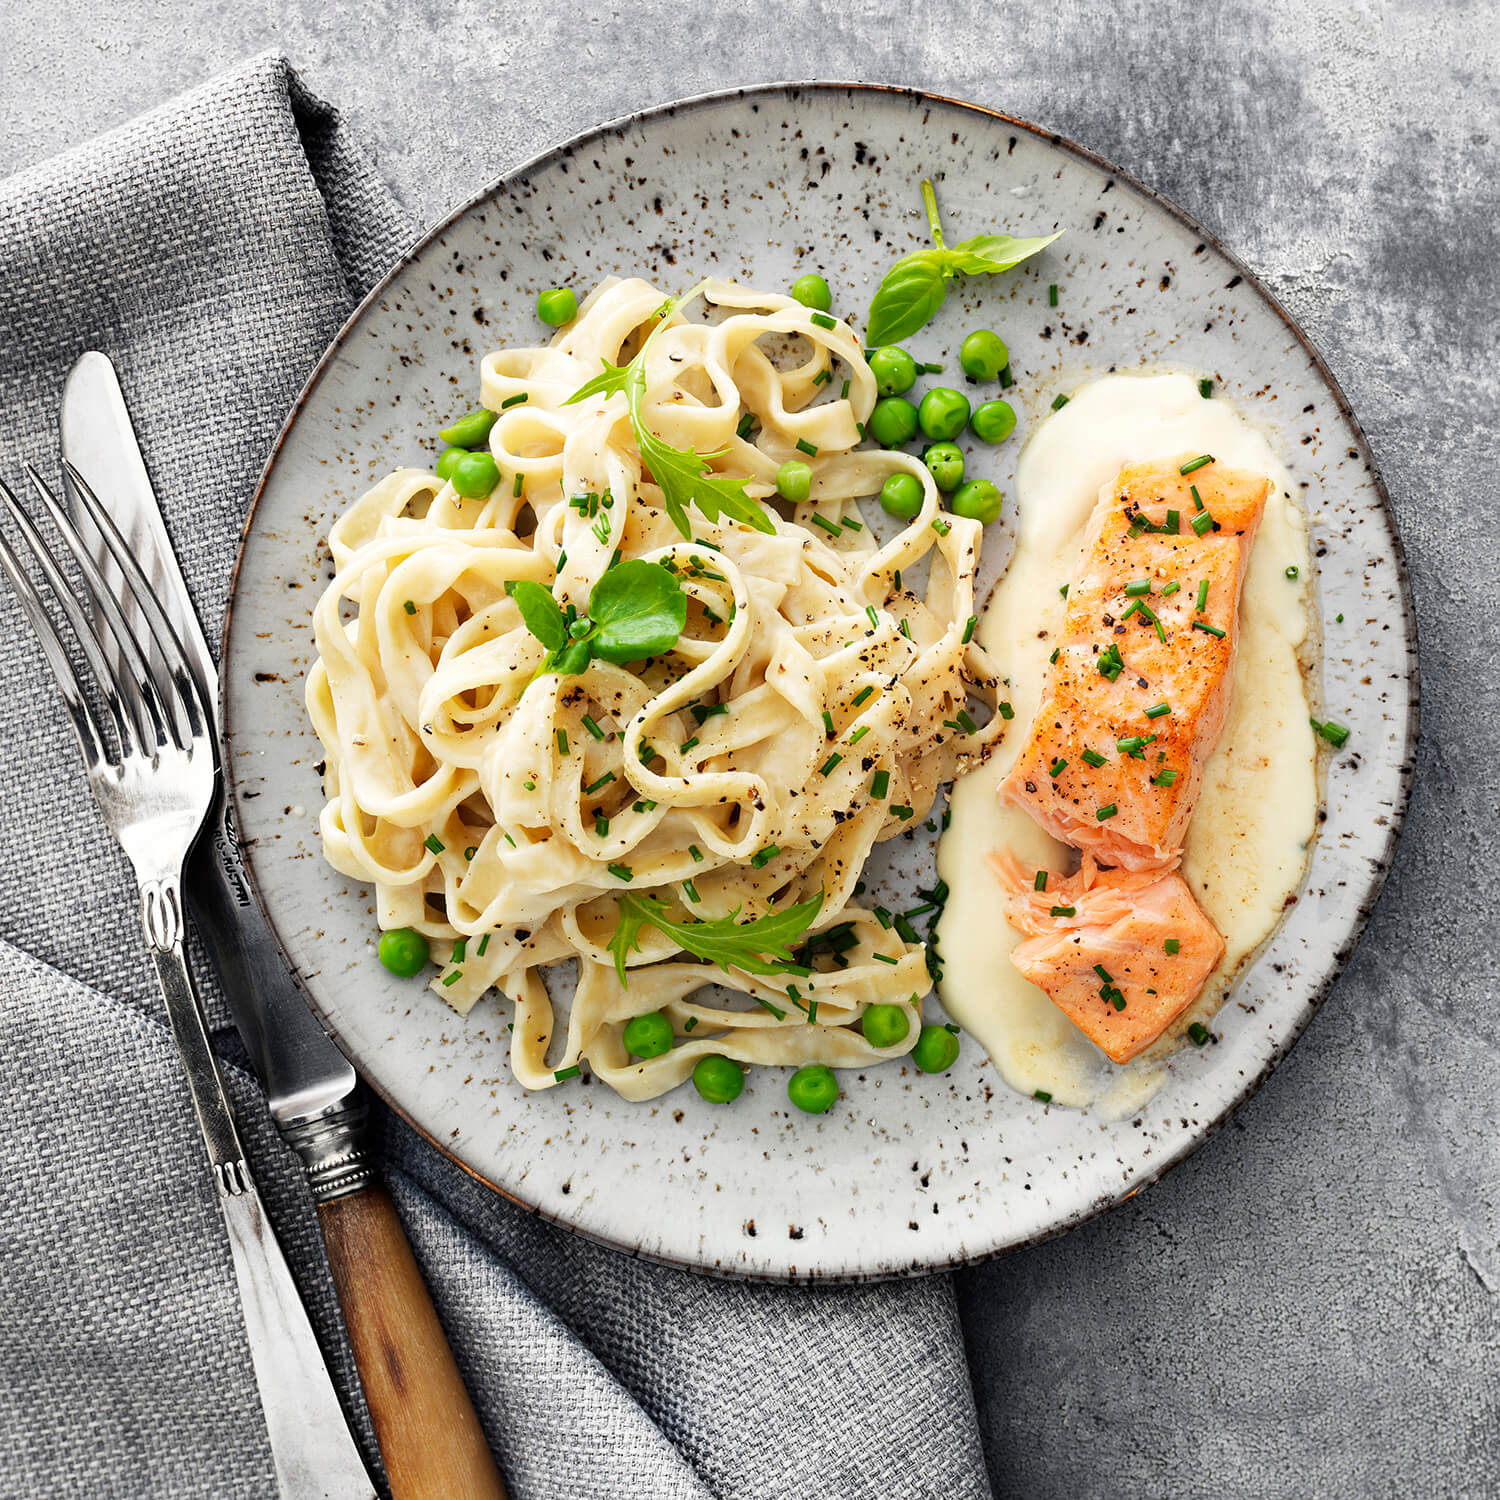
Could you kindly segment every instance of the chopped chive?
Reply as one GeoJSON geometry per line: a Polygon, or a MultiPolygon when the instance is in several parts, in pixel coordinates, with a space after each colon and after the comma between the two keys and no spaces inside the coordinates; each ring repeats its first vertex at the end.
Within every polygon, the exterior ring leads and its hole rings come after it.
{"type": "Polygon", "coordinates": [[[612,771],[606,773],[594,783],[584,789],[584,795],[592,795],[605,786],[616,779],[612,771]]]}
{"type": "Polygon", "coordinates": [[[1203,510],[1193,517],[1190,522],[1191,528],[1195,534],[1200,537],[1204,536],[1215,524],[1210,511],[1203,510]]]}
{"type": "Polygon", "coordinates": [[[1049,664],[1055,665],[1059,659],[1060,653],[1060,648],[1054,648],[1048,659],[1049,664]]]}
{"type": "Polygon", "coordinates": [[[1161,593],[1162,597],[1169,597],[1181,589],[1181,584],[1179,580],[1173,579],[1163,586],[1161,593]]]}
{"type": "Polygon", "coordinates": [[[1052,906],[1049,913],[1053,917],[1062,917],[1071,918],[1076,915],[1076,908],[1072,906],[1052,906]]]}
{"type": "Polygon", "coordinates": [[[829,775],[843,759],[842,755],[835,751],[819,768],[818,773],[825,777],[829,775]]]}
{"type": "Polygon", "coordinates": [[[1200,620],[1194,620],[1192,628],[1209,634],[1220,639],[1225,638],[1225,631],[1200,620]]]}
{"type": "Polygon", "coordinates": [[[691,844],[689,847],[689,852],[694,862],[702,862],[705,857],[697,844],[691,844]]]}
{"type": "Polygon", "coordinates": [[[967,644],[971,641],[973,634],[978,622],[976,616],[971,615],[968,619],[961,637],[961,644],[967,644]]]}
{"type": "Polygon", "coordinates": [[[643,800],[636,800],[632,805],[632,810],[638,814],[648,813],[655,810],[658,805],[657,801],[643,800]]]}
{"type": "Polygon", "coordinates": [[[1135,758],[1142,758],[1145,747],[1156,740],[1156,735],[1142,736],[1126,736],[1117,740],[1116,747],[1119,753],[1135,758]]]}
{"type": "Polygon", "coordinates": [[[813,377],[812,384],[815,387],[831,381],[832,377],[831,371],[825,369],[820,371],[813,377]]]}
{"type": "Polygon", "coordinates": [[[736,436],[742,440],[748,440],[756,424],[755,413],[747,412],[741,418],[736,427],[736,436]]]}
{"type": "Polygon", "coordinates": [[[523,783],[523,788],[529,792],[536,790],[536,784],[534,779],[528,778],[523,783]]]}
{"type": "Polygon", "coordinates": [[[879,624],[879,618],[874,606],[866,606],[866,612],[873,628],[878,628],[879,624]]]}
{"type": "Polygon", "coordinates": [[[518,405],[526,403],[529,399],[529,393],[522,392],[505,399],[501,403],[501,410],[505,410],[518,405]]]}
{"type": "Polygon", "coordinates": [[[941,537],[947,537],[951,531],[951,523],[939,517],[933,519],[931,525],[933,530],[941,537]]]}
{"type": "Polygon", "coordinates": [[[866,724],[861,724],[851,735],[849,741],[850,747],[856,744],[868,734],[870,726],[866,724]]]}
{"type": "Polygon", "coordinates": [[[827,330],[833,330],[837,325],[836,319],[822,312],[813,312],[810,320],[815,326],[827,330]]]}
{"type": "Polygon", "coordinates": [[[853,697],[852,703],[854,707],[859,707],[871,697],[874,693],[875,689],[873,685],[868,685],[853,697]]]}
{"type": "Polygon", "coordinates": [[[1106,764],[1106,758],[1090,748],[1085,748],[1082,752],[1081,757],[1087,764],[1095,768],[1101,767],[1106,764]]]}
{"type": "Polygon", "coordinates": [[[455,942],[453,950],[450,958],[450,963],[457,964],[462,962],[466,955],[466,939],[461,938],[455,942]]]}
{"type": "Polygon", "coordinates": [[[997,710],[1003,720],[1008,721],[1012,720],[1015,715],[1014,707],[1007,701],[1001,700],[997,706],[997,710]]]}
{"type": "Polygon", "coordinates": [[[1209,454],[1203,454],[1180,466],[1179,473],[1185,476],[1213,462],[1213,456],[1209,454]]]}
{"type": "Polygon", "coordinates": [[[1002,389],[1011,387],[1014,383],[1014,378],[1008,363],[1000,372],[999,380],[1002,389]]]}
{"type": "Polygon", "coordinates": [[[840,399],[847,400],[851,387],[851,380],[845,379],[842,386],[840,399]]]}
{"type": "Polygon", "coordinates": [[[513,497],[518,498],[522,496],[524,487],[524,475],[518,470],[514,477],[513,484],[513,497]]]}
{"type": "Polygon", "coordinates": [[[1106,970],[1102,964],[1094,964],[1093,970],[1105,984],[1113,984],[1112,975],[1106,970]]]}
{"type": "Polygon", "coordinates": [[[699,742],[699,736],[692,736],[681,744],[679,748],[680,754],[685,755],[698,746],[699,742]]]}
{"type": "Polygon", "coordinates": [[[424,846],[434,855],[442,853],[446,846],[434,834],[430,834],[423,839],[424,846]]]}
{"type": "Polygon", "coordinates": [[[1069,403],[1069,396],[1060,393],[1051,404],[1051,409],[1055,411],[1060,410],[1069,403]]]}
{"type": "Polygon", "coordinates": [[[893,925],[899,936],[905,941],[912,944],[918,943],[920,939],[905,913],[897,915],[894,919],[893,925]]]}
{"type": "Polygon", "coordinates": [[[914,810],[911,806],[892,804],[889,809],[890,813],[902,821],[908,820],[914,816],[914,810]]]}
{"type": "Polygon", "coordinates": [[[872,798],[876,800],[884,800],[888,794],[890,777],[888,770],[882,769],[876,772],[872,778],[870,789],[872,798]]]}
{"type": "Polygon", "coordinates": [[[607,866],[608,871],[617,878],[628,883],[633,880],[633,871],[631,867],[625,864],[616,862],[607,866]]]}
{"type": "Polygon", "coordinates": [[[1211,397],[1213,389],[1213,384],[1212,380],[1205,378],[1199,379],[1198,386],[1200,396],[1206,399],[1211,397]]]}
{"type": "Polygon", "coordinates": [[[1116,990],[1111,997],[1111,1002],[1116,1011],[1123,1011],[1126,1007],[1126,1000],[1122,993],[1116,990]]]}
{"type": "Polygon", "coordinates": [[[1124,587],[1124,592],[1127,597],[1136,598],[1149,595],[1151,591],[1150,579],[1142,579],[1130,582],[1124,587]]]}
{"type": "Polygon", "coordinates": [[[902,591],[902,576],[900,568],[893,571],[893,591],[898,592],[902,591]]]}
{"type": "Polygon", "coordinates": [[[1296,580],[1299,576],[1299,568],[1295,565],[1290,565],[1285,570],[1285,577],[1290,580],[1296,580]]]}
{"type": "Polygon", "coordinates": [[[841,528],[819,513],[814,512],[810,518],[812,523],[833,536],[840,536],[841,528]]]}
{"type": "Polygon", "coordinates": [[[1059,587],[1059,595],[1065,600],[1068,598],[1070,585],[1065,583],[1059,587]]]}
{"type": "Polygon", "coordinates": [[[481,938],[476,948],[476,956],[483,956],[487,948],[491,934],[486,932],[481,938]]]}
{"type": "Polygon", "coordinates": [[[580,1075],[581,1067],[576,1064],[565,1068],[554,1071],[554,1077],[557,1082],[567,1081],[580,1075]]]}
{"type": "Polygon", "coordinates": [[[688,1033],[695,1029],[698,1024],[698,1017],[691,1015],[684,1024],[684,1032],[688,1033]]]}
{"type": "Polygon", "coordinates": [[[1180,512],[1175,509],[1169,509],[1166,514],[1166,519],[1162,529],[1164,533],[1173,535],[1180,534],[1180,512]]]}
{"type": "Polygon", "coordinates": [[[1314,730],[1336,748],[1343,746],[1350,736],[1351,732],[1349,728],[1334,721],[1319,722],[1315,720],[1311,720],[1314,730]]]}
{"type": "Polygon", "coordinates": [[[854,531],[859,531],[863,530],[863,526],[861,522],[855,518],[846,516],[841,518],[840,525],[849,530],[854,531]]]}
{"type": "Polygon", "coordinates": [[[957,715],[957,721],[961,729],[967,734],[973,734],[977,732],[977,725],[974,719],[965,711],[960,711],[957,715]]]}
{"type": "Polygon", "coordinates": [[[610,825],[610,819],[602,814],[596,814],[594,828],[595,833],[597,837],[603,838],[608,836],[610,825]]]}
{"type": "Polygon", "coordinates": [[[1053,1096],[1051,1092],[1039,1089],[1035,1091],[1033,1096],[1036,1100],[1045,1104],[1052,1102],[1053,1096]]]}
{"type": "Polygon", "coordinates": [[[874,953],[872,956],[874,960],[893,966],[899,963],[899,959],[880,953],[874,953]]]}
{"type": "Polygon", "coordinates": [[[1200,1022],[1194,1021],[1187,1029],[1187,1035],[1196,1046],[1204,1046],[1210,1039],[1211,1035],[1207,1028],[1200,1022]]]}
{"type": "Polygon", "coordinates": [[[1195,508],[1200,511],[1204,509],[1204,504],[1199,493],[1196,485],[1190,485],[1190,493],[1195,503],[1195,508]]]}
{"type": "Polygon", "coordinates": [[[555,566],[556,572],[560,574],[566,565],[567,559],[567,555],[566,550],[560,550],[555,566]]]}
{"type": "Polygon", "coordinates": [[[1145,716],[1149,719],[1154,719],[1170,713],[1170,705],[1165,700],[1152,706],[1145,711],[1145,716]]]}
{"type": "Polygon", "coordinates": [[[404,603],[403,608],[408,615],[414,615],[416,611],[416,607],[413,601],[407,599],[404,603]]]}
{"type": "Polygon", "coordinates": [[[822,721],[824,725],[826,736],[833,739],[836,735],[836,731],[830,710],[824,710],[822,713],[822,721]]]}
{"type": "Polygon", "coordinates": [[[1122,621],[1127,620],[1137,612],[1148,613],[1139,599],[1136,599],[1123,611],[1121,617],[1122,621]]]}
{"type": "Polygon", "coordinates": [[[707,719],[728,713],[729,709],[727,704],[721,703],[710,705],[695,704],[691,706],[690,712],[697,723],[701,726],[707,719]]]}
{"type": "Polygon", "coordinates": [[[880,922],[883,928],[889,930],[892,926],[893,920],[891,912],[882,906],[877,906],[873,908],[874,914],[880,922]]]}
{"type": "Polygon", "coordinates": [[[695,903],[701,902],[701,898],[694,883],[691,879],[683,879],[682,884],[684,892],[689,900],[695,903]]]}
{"type": "Polygon", "coordinates": [[[567,733],[564,728],[558,728],[556,732],[556,742],[558,747],[559,753],[565,756],[569,753],[569,745],[567,733]]]}
{"type": "Polygon", "coordinates": [[[1175,769],[1165,768],[1155,774],[1151,779],[1153,785],[1166,788],[1172,786],[1177,778],[1178,773],[1175,769]]]}
{"type": "Polygon", "coordinates": [[[751,857],[750,864],[757,869],[762,868],[780,853],[779,846],[769,845],[759,851],[751,857]]]}
{"type": "Polygon", "coordinates": [[[449,987],[462,978],[462,970],[454,970],[443,977],[442,983],[445,987],[449,987]]]}
{"type": "Polygon", "coordinates": [[[795,444],[796,449],[808,456],[816,456],[819,450],[817,446],[804,439],[799,438],[795,444]]]}
{"type": "Polygon", "coordinates": [[[1111,643],[1106,650],[1099,655],[1096,664],[1098,672],[1112,682],[1117,680],[1123,670],[1123,661],[1115,644],[1111,643]]]}
{"type": "Polygon", "coordinates": [[[1201,613],[1206,609],[1209,589],[1209,581],[1205,579],[1199,581],[1197,596],[1196,610],[1201,613]]]}
{"type": "Polygon", "coordinates": [[[1096,819],[1101,822],[1116,815],[1118,810],[1116,804],[1111,803],[1096,810],[1096,819]]]}
{"type": "Polygon", "coordinates": [[[1034,890],[1038,892],[1045,892],[1047,887],[1048,873],[1046,870],[1038,870],[1035,875],[1034,880],[1034,890]]]}
{"type": "Polygon", "coordinates": [[[583,725],[596,741],[603,741],[605,737],[605,732],[590,715],[585,714],[582,719],[583,725]]]}
{"type": "MultiPolygon", "coordinates": [[[[463,856],[466,862],[471,862],[477,852],[477,846],[467,846],[463,852],[463,856]]],[[[506,836],[511,843],[511,847],[515,848],[514,841],[509,839],[508,833],[506,836]]]]}
{"type": "Polygon", "coordinates": [[[1056,284],[1049,284],[1049,307],[1058,307],[1058,288],[1056,284]]]}
{"type": "Polygon", "coordinates": [[[1049,775],[1052,779],[1056,779],[1068,765],[1068,761],[1064,758],[1059,757],[1054,760],[1049,768],[1049,775]]]}
{"type": "Polygon", "coordinates": [[[1164,947],[1165,952],[1170,955],[1175,955],[1179,953],[1180,949],[1180,939],[1173,937],[1165,939],[1164,947]]]}

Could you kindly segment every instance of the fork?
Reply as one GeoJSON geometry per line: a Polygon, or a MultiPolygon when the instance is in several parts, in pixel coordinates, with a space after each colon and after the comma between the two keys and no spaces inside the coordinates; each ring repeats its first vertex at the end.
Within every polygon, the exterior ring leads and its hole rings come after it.
{"type": "Polygon", "coordinates": [[[139,605],[149,639],[137,639],[81,536],[37,470],[26,465],[30,484],[85,580],[96,620],[104,620],[108,635],[93,624],[32,517],[2,479],[0,497],[71,630],[106,714],[97,716],[60,632],[13,545],[0,533],[0,566],[20,603],[57,683],[83,756],[87,781],[107,825],[135,870],[141,923],[184,1066],[193,1107],[203,1137],[228,1234],[280,1494],[287,1500],[372,1500],[376,1493],[358,1453],[306,1313],[251,1176],[216,1064],[185,949],[181,885],[184,863],[209,811],[217,773],[211,714],[200,697],[181,642],[155,593],[110,517],[85,485],[74,486],[139,605]]]}

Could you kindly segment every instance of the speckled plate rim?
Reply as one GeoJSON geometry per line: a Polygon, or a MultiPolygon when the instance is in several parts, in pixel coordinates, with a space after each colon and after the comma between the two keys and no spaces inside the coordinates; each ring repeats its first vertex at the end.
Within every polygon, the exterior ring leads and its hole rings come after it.
{"type": "MultiPolygon", "coordinates": [[[[462,1171],[519,1207],[622,1254],[725,1279],[836,1284],[902,1279],[973,1265],[1050,1240],[1111,1209],[1155,1183],[1218,1132],[1244,1103],[1256,1094],[1301,1037],[1350,959],[1385,885],[1410,802],[1420,721],[1420,681],[1416,616],[1407,561],[1390,496],[1364,432],[1340,384],[1307,334],[1251,267],[1188,211],[1115,162],[1059,133],[993,109],[928,90],[883,83],[807,80],[773,82],[701,93],[620,116],[576,134],[509,169],[416,237],[349,315],[309,375],[281,427],[262,470],[241,531],[220,642],[220,664],[228,662],[241,566],[263,494],[293,426],[367,313],[430,244],[511,184],[579,151],[588,142],[657,120],[738,100],[792,99],[799,93],[856,93],[883,95],[965,111],[1035,137],[1119,179],[1189,229],[1216,252],[1277,315],[1303,349],[1349,429],[1377,495],[1399,587],[1409,695],[1396,797],[1380,857],[1374,860],[1345,940],[1331,953],[1299,1012],[1287,1019],[1282,1036],[1259,1071],[1230,1093],[1216,1116],[1200,1124],[1163,1158],[1134,1172],[1121,1188],[1061,1217],[1053,1226],[1012,1242],[925,1265],[866,1271],[801,1269],[790,1275],[711,1267],[619,1242],[552,1213],[484,1176],[459,1157],[371,1079],[364,1080],[399,1118],[462,1171]]],[[[272,933],[286,950],[255,876],[252,851],[244,859],[249,885],[272,933]]],[[[348,1049],[305,985],[298,985],[320,1022],[358,1071],[360,1059],[348,1049]]],[[[231,675],[225,672],[220,731],[225,736],[231,719],[231,675]]],[[[231,793],[238,799],[231,755],[222,757],[231,793]]]]}

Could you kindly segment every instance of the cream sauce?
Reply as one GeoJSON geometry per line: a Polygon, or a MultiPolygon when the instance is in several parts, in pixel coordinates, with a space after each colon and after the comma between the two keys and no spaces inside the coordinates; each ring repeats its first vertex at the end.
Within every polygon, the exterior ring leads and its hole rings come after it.
{"type": "Polygon", "coordinates": [[[1307,635],[1308,546],[1305,518],[1269,442],[1223,398],[1204,399],[1189,374],[1114,375],[1091,381],[1037,429],[1018,461],[1016,551],[985,609],[977,635],[1007,675],[1015,717],[989,761],[953,787],[951,825],[938,846],[938,869],[950,892],[938,933],[944,973],[938,993],[947,1012],[985,1047],[1009,1085],[1028,1095],[1045,1090],[1059,1103],[1096,1106],[1115,1118],[1138,1109],[1166,1079],[1163,1061],[1189,1023],[1216,1009],[1237,969],[1269,934],[1301,880],[1317,816],[1317,759],[1300,654],[1307,635]],[[1064,867],[1071,852],[1042,832],[1022,810],[998,806],[994,791],[1017,755],[1036,709],[1064,607],[1058,588],[1072,577],[1085,524],[1099,493],[1124,463],[1189,452],[1209,452],[1224,463],[1266,474],[1274,484],[1246,573],[1231,707],[1221,739],[1206,766],[1202,792],[1186,838],[1183,874],[1227,942],[1224,959],[1193,1006],[1152,1049],[1123,1067],[1114,1064],[1008,962],[1019,936],[1004,919],[998,887],[984,860],[989,851],[1008,846],[1032,867],[1064,867]]]}

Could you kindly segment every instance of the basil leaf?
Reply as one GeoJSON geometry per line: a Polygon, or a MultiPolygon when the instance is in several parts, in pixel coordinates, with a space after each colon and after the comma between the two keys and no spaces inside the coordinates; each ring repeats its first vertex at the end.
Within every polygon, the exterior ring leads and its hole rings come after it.
{"type": "Polygon", "coordinates": [[[1060,236],[1061,231],[1050,236],[1033,238],[1017,238],[1007,235],[979,235],[952,247],[946,253],[947,262],[952,269],[970,274],[996,273],[1010,269],[1045,248],[1060,236]]]}
{"type": "Polygon", "coordinates": [[[687,599],[678,578],[661,564],[632,558],[606,570],[591,590],[588,613],[594,625],[587,639],[594,655],[620,665],[668,651],[677,641],[686,623],[687,599]]]}
{"type": "Polygon", "coordinates": [[[940,309],[946,294],[946,279],[941,250],[917,251],[902,259],[886,274],[870,305],[867,320],[866,343],[872,347],[900,341],[921,328],[940,309]]]}
{"type": "Polygon", "coordinates": [[[531,580],[518,580],[511,583],[507,590],[515,601],[529,631],[551,652],[559,651],[568,641],[568,633],[562,609],[548,590],[531,580]]]}

